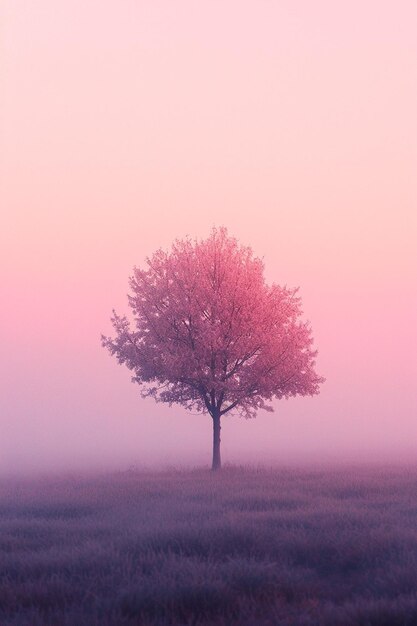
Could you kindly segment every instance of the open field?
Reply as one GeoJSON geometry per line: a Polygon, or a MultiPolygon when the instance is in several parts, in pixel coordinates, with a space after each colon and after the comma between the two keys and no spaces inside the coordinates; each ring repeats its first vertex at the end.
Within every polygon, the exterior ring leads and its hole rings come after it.
{"type": "Polygon", "coordinates": [[[217,475],[205,470],[153,473],[133,471],[105,476],[16,481],[0,483],[0,625],[9,626],[156,625],[205,625],[384,626],[417,625],[417,468],[262,469],[229,467],[217,475]]]}

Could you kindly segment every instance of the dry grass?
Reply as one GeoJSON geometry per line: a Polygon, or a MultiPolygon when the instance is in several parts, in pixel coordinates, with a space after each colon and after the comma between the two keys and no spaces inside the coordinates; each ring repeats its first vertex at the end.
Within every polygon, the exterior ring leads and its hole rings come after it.
{"type": "Polygon", "coordinates": [[[204,470],[160,473],[130,472],[105,477],[11,482],[0,484],[0,623],[4,626],[50,626],[171,625],[206,626],[210,625],[379,626],[411,626],[417,624],[417,468],[267,470],[231,467],[216,475],[204,470]]]}

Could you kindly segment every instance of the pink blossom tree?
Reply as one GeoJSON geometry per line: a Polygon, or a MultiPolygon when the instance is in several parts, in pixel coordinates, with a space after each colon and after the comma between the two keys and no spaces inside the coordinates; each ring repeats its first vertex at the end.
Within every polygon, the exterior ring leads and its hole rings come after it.
{"type": "Polygon", "coordinates": [[[147,269],[135,269],[130,281],[131,293],[128,297],[134,320],[133,328],[126,317],[113,312],[112,323],[115,330],[114,338],[102,336],[103,345],[133,372],[132,381],[139,384],[142,396],[200,411],[211,416],[213,424],[213,447],[212,470],[221,468],[220,443],[221,417],[232,411],[248,418],[255,417],[259,409],[272,411],[271,401],[292,396],[317,394],[324,379],[316,374],[314,368],[317,351],[313,349],[309,323],[301,320],[300,300],[295,289],[266,284],[263,275],[263,262],[254,256],[250,248],[241,246],[224,228],[214,229],[206,240],[194,241],[188,239],[175,241],[169,253],[159,250],[147,259],[147,269]]]}

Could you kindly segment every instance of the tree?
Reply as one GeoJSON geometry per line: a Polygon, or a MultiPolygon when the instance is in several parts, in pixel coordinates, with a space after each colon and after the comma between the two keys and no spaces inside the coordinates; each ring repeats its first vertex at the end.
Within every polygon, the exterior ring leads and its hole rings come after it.
{"type": "Polygon", "coordinates": [[[324,379],[314,372],[316,351],[312,346],[313,342],[309,323],[301,320],[300,300],[295,289],[266,284],[263,275],[263,262],[254,256],[250,248],[239,245],[236,239],[229,236],[225,228],[214,229],[206,240],[194,241],[188,239],[175,241],[169,253],[159,250],[147,259],[147,269],[135,269],[130,281],[131,293],[128,298],[135,322],[132,328],[126,316],[120,316],[113,311],[112,323],[116,333],[113,338],[102,336],[102,344],[133,372],[132,382],[140,384],[142,398],[152,396],[156,401],[178,404],[210,415],[213,422],[213,451],[212,470],[221,468],[220,445],[221,416],[233,411],[245,417],[255,417],[258,409],[273,410],[270,403],[273,398],[287,398],[291,396],[317,394],[324,379]]]}

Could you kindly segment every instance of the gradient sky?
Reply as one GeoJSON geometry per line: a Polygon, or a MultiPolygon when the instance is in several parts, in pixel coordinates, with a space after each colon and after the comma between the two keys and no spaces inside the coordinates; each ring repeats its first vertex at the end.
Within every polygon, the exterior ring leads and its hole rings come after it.
{"type": "Polygon", "coordinates": [[[110,333],[110,310],[127,311],[128,275],[158,247],[168,248],[175,237],[207,235],[213,225],[222,225],[265,260],[267,280],[300,288],[306,317],[311,321],[319,353],[317,370],[327,378],[320,396],[277,402],[275,414],[260,413],[255,421],[225,418],[222,441],[223,461],[284,463],[293,459],[401,459],[417,457],[417,402],[416,398],[417,308],[417,3],[413,1],[229,1],[3,0],[0,11],[1,218],[0,229],[1,324],[0,399],[0,472],[7,472],[151,464],[210,463],[211,419],[141,399],[127,372],[100,347],[100,332],[110,333]]]}

